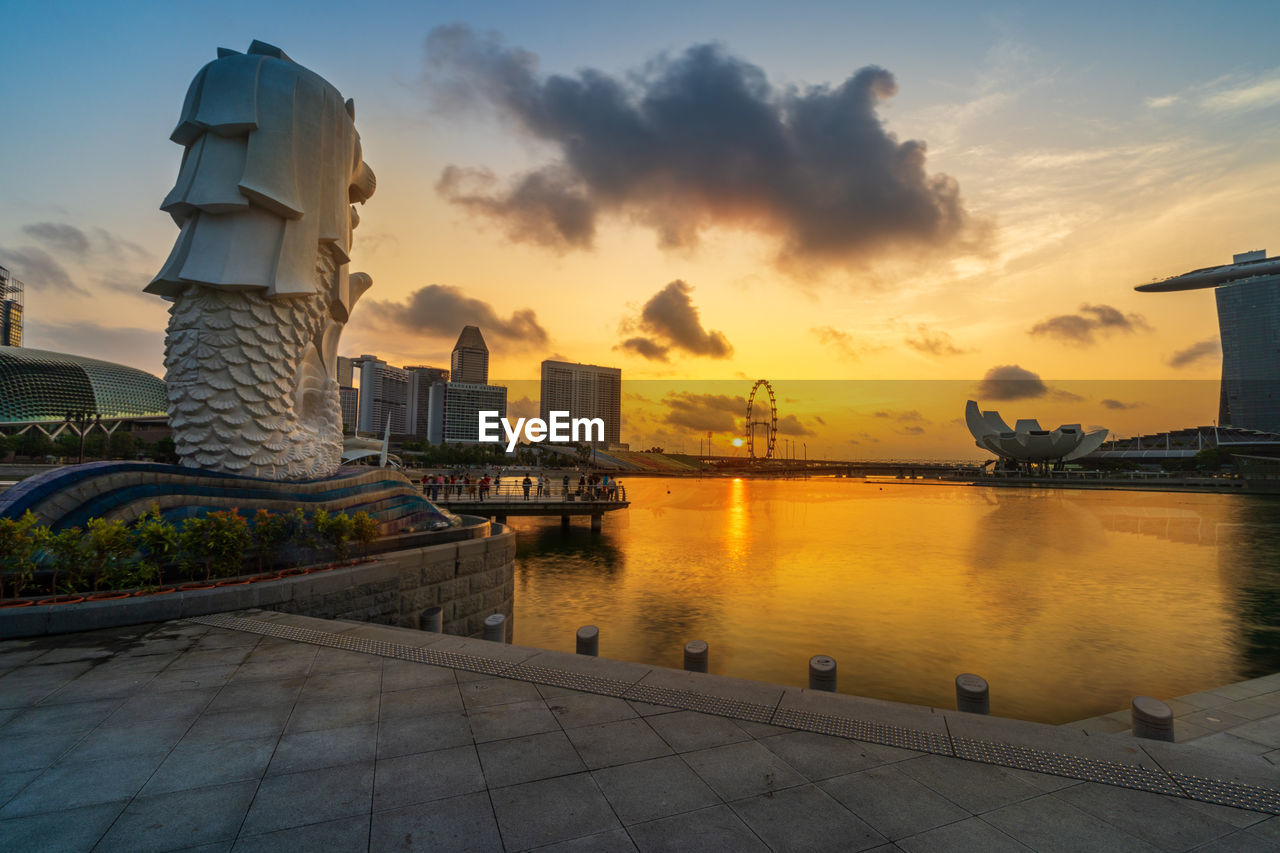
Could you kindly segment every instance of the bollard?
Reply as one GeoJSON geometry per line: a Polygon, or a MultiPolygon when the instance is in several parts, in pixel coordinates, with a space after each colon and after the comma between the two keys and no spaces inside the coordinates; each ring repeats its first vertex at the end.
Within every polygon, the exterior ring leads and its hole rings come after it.
{"type": "Polygon", "coordinates": [[[490,641],[504,643],[506,638],[506,633],[505,616],[502,614],[494,614],[487,617],[484,622],[484,639],[490,641]]]}
{"type": "Polygon", "coordinates": [[[599,638],[599,629],[595,626],[584,626],[577,630],[576,641],[576,653],[591,656],[598,656],[599,638]]]}
{"type": "Polygon", "coordinates": [[[709,651],[708,645],[705,641],[695,640],[687,643],[684,647],[684,660],[683,667],[686,671],[708,673],[709,651]]]}
{"type": "Polygon", "coordinates": [[[442,618],[443,608],[440,606],[434,606],[427,609],[422,616],[422,620],[423,630],[430,632],[442,633],[442,618]]]}
{"type": "Polygon", "coordinates": [[[976,674],[964,673],[957,676],[955,680],[956,700],[956,706],[959,711],[980,714],[990,714],[989,686],[986,680],[976,674]]]}
{"type": "Polygon", "coordinates": [[[1173,722],[1173,713],[1169,706],[1160,700],[1149,697],[1139,696],[1132,699],[1131,710],[1132,734],[1136,737],[1174,742],[1173,722]]]}
{"type": "Polygon", "coordinates": [[[811,658],[809,662],[809,689],[831,692],[836,692],[837,665],[835,659],[825,655],[818,655],[811,658]]]}

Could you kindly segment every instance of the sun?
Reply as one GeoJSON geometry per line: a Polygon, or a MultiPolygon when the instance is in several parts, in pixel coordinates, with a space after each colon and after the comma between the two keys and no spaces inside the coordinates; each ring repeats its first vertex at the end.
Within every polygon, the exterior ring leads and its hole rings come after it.
{"type": "Polygon", "coordinates": [[[731,443],[735,447],[741,447],[744,443],[743,438],[734,438],[731,443]]]}

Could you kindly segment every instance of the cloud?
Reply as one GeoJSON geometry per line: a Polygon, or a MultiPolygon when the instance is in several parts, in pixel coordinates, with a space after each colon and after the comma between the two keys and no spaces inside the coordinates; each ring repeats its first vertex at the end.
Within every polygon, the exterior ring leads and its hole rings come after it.
{"type": "Polygon", "coordinates": [[[926,354],[936,356],[949,356],[962,354],[967,351],[956,346],[948,332],[937,330],[930,330],[925,324],[917,324],[915,337],[909,336],[903,340],[911,348],[926,354]]]}
{"type": "Polygon", "coordinates": [[[623,330],[640,329],[650,336],[632,336],[617,347],[653,360],[667,361],[670,350],[679,349],[692,355],[713,358],[727,358],[733,355],[733,348],[722,332],[705,330],[701,322],[699,312],[689,296],[693,288],[681,280],[675,280],[664,287],[646,302],[638,319],[623,320],[623,330]]]}
{"type": "Polygon", "coordinates": [[[63,324],[43,322],[29,317],[24,329],[24,347],[70,353],[120,363],[138,368],[163,377],[164,330],[152,329],[132,327],[111,327],[85,322],[63,324]]]}
{"type": "Polygon", "coordinates": [[[926,418],[917,410],[899,411],[882,410],[874,413],[873,417],[877,418],[894,420],[900,423],[929,423],[928,419],[926,418]]]}
{"type": "Polygon", "coordinates": [[[781,435],[794,436],[815,436],[817,433],[807,427],[793,414],[788,414],[778,420],[777,432],[781,435]]]}
{"type": "Polygon", "coordinates": [[[22,231],[29,236],[40,241],[54,250],[71,255],[78,259],[84,258],[90,252],[90,241],[83,231],[73,226],[61,223],[42,222],[24,225],[22,231]]]}
{"type": "Polygon", "coordinates": [[[1180,369],[1193,366],[1204,360],[1218,357],[1221,352],[1220,338],[1214,337],[1196,343],[1184,349],[1178,351],[1168,358],[1166,363],[1171,367],[1180,369]]]}
{"type": "Polygon", "coordinates": [[[555,160],[503,183],[487,169],[448,166],[436,186],[449,201],[498,223],[512,239],[564,250],[591,248],[599,221],[607,215],[639,222],[655,230],[663,247],[692,247],[706,228],[728,226],[764,234],[778,241],[778,261],[841,264],[877,256],[894,249],[964,247],[975,235],[954,179],[925,171],[926,145],[918,140],[901,141],[885,129],[876,109],[898,90],[893,74],[877,66],[865,66],[837,85],[775,87],[760,68],[734,56],[717,44],[698,44],[677,55],[664,54],[622,76],[587,68],[572,75],[540,74],[536,55],[504,44],[497,34],[478,35],[464,25],[438,26],[426,39],[426,79],[438,105],[445,109],[491,107],[526,138],[550,144],[558,152],[555,160]]]}
{"type": "Polygon", "coordinates": [[[1097,343],[1096,333],[1108,334],[1114,331],[1129,333],[1150,330],[1143,316],[1135,313],[1125,314],[1112,306],[1082,304],[1077,314],[1059,315],[1040,322],[1029,330],[1030,335],[1054,338],[1062,342],[1078,346],[1088,346],[1097,343]]]}
{"type": "Polygon", "coordinates": [[[1144,405],[1142,402],[1126,403],[1115,399],[1107,398],[1100,401],[1105,408],[1113,410],[1128,410],[1138,408],[1144,405]]]}
{"type": "Polygon", "coordinates": [[[495,336],[511,343],[532,348],[547,345],[549,338],[548,333],[538,322],[534,311],[528,308],[515,310],[508,319],[503,320],[488,303],[467,296],[457,287],[433,284],[414,291],[404,302],[372,301],[365,308],[374,317],[410,332],[455,338],[465,325],[477,325],[485,336],[495,336]]]}
{"type": "Polygon", "coordinates": [[[821,326],[810,329],[811,333],[815,334],[821,342],[834,348],[843,358],[853,361],[860,360],[853,336],[847,333],[830,326],[821,326]]]}
{"type": "Polygon", "coordinates": [[[978,390],[979,397],[991,400],[1016,400],[1040,397],[1049,393],[1049,388],[1038,375],[1017,365],[1004,365],[991,368],[981,381],[978,390]]]}
{"type": "Polygon", "coordinates": [[[1231,88],[1222,90],[1207,96],[1201,101],[1201,105],[1208,110],[1219,112],[1246,112],[1265,108],[1280,102],[1280,71],[1273,70],[1269,75],[1241,82],[1231,88]]]}
{"type": "Polygon", "coordinates": [[[63,266],[43,249],[35,246],[28,245],[10,249],[0,248],[0,259],[13,276],[31,288],[89,296],[88,291],[76,284],[63,266]]]}
{"type": "Polygon", "coordinates": [[[925,428],[918,426],[907,426],[895,431],[901,434],[906,435],[921,435],[925,433],[925,428]]]}
{"type": "Polygon", "coordinates": [[[702,432],[736,433],[739,428],[737,418],[745,413],[746,401],[744,397],[732,397],[725,395],[699,394],[688,392],[668,393],[663,399],[669,410],[664,419],[665,423],[702,432]]]}
{"type": "Polygon", "coordinates": [[[540,416],[540,411],[539,402],[533,400],[527,396],[522,396],[520,399],[508,402],[507,407],[507,416],[510,418],[535,418],[540,416]]]}

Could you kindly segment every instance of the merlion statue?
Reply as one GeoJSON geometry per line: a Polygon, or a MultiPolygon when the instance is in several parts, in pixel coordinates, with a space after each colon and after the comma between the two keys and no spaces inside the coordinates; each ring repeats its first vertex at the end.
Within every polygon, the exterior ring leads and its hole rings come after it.
{"type": "Polygon", "coordinates": [[[246,55],[223,49],[192,80],[172,140],[186,147],[176,184],[161,206],[181,228],[171,253],[146,291],[171,299],[165,359],[169,414],[177,452],[184,466],[279,480],[318,478],[333,474],[341,463],[342,429],[336,366],[338,339],[357,298],[373,284],[368,274],[348,272],[352,232],[359,220],[353,202],[364,203],[376,189],[373,171],[364,163],[354,121],[354,104],[318,75],[293,62],[279,49],[254,40],[246,55]]]}

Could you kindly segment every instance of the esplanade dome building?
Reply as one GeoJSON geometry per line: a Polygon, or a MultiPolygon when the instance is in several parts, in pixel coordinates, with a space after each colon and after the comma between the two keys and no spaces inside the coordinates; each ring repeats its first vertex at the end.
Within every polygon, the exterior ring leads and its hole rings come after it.
{"type": "Polygon", "coordinates": [[[12,425],[60,422],[73,413],[117,420],[166,417],[167,405],[164,383],[159,378],[139,369],[88,357],[22,347],[0,346],[0,424],[12,425]]]}

